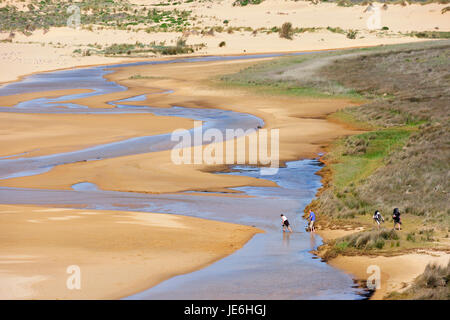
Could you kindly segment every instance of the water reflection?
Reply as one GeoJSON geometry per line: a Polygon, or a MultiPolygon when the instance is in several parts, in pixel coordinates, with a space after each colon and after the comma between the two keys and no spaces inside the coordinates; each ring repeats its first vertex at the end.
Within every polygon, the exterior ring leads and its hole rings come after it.
{"type": "Polygon", "coordinates": [[[310,233],[310,246],[311,250],[316,250],[317,248],[316,236],[315,233],[311,232],[310,233]]]}
{"type": "Polygon", "coordinates": [[[291,234],[288,232],[283,232],[283,246],[287,248],[289,247],[290,238],[291,234]]]}

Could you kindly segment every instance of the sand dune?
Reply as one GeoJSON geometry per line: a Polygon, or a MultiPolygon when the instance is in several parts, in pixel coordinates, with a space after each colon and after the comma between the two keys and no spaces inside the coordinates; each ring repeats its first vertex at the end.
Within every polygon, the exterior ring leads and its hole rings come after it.
{"type": "MultiPolygon", "coordinates": [[[[74,54],[74,50],[92,48],[92,45],[108,46],[117,43],[134,44],[138,42],[146,44],[164,42],[168,45],[173,44],[182,36],[187,37],[187,44],[204,44],[204,47],[194,54],[237,54],[250,53],[313,50],[409,42],[421,40],[404,34],[413,31],[450,31],[449,13],[440,14],[445,5],[436,4],[420,5],[389,5],[387,10],[381,11],[381,25],[390,29],[387,31],[369,30],[367,22],[372,13],[364,11],[366,6],[341,7],[331,3],[322,3],[315,5],[310,2],[275,0],[267,0],[259,5],[240,7],[232,7],[233,0],[227,0],[206,4],[202,2],[183,3],[172,6],[165,6],[164,10],[192,10],[191,17],[196,17],[191,23],[191,28],[206,29],[217,26],[225,28],[224,32],[215,32],[214,36],[203,36],[198,32],[189,34],[188,29],[183,32],[156,32],[148,33],[143,30],[147,25],[138,26],[130,30],[120,30],[92,27],[92,31],[85,26],[78,30],[66,27],[52,28],[47,32],[37,30],[31,35],[16,33],[12,43],[2,43],[0,47],[0,64],[3,68],[0,77],[0,82],[14,80],[23,75],[35,72],[88,65],[112,63],[127,60],[127,57],[82,56],[74,54]],[[281,39],[276,32],[269,34],[258,32],[254,35],[252,31],[237,31],[227,34],[228,27],[257,29],[279,27],[286,22],[291,22],[295,28],[322,28],[312,32],[307,32],[295,35],[293,40],[281,39]],[[328,26],[345,30],[353,29],[358,31],[356,39],[348,39],[345,34],[335,33],[325,30],[328,26]],[[220,42],[225,42],[225,46],[219,47],[220,42]]],[[[144,1],[134,0],[130,2],[161,10],[161,7],[151,6],[161,1],[144,1]]],[[[0,40],[9,38],[9,32],[2,32],[0,36],[0,40]]],[[[12,1],[22,7],[22,2],[12,1]]]]}
{"type": "Polygon", "coordinates": [[[381,285],[380,289],[376,290],[371,299],[376,300],[381,300],[388,293],[395,291],[401,291],[406,289],[413,281],[417,277],[422,274],[429,263],[436,263],[443,266],[447,265],[450,258],[450,254],[438,251],[432,252],[424,252],[420,253],[412,253],[389,257],[377,256],[379,257],[361,256],[340,256],[330,261],[329,264],[354,276],[358,279],[365,280],[371,275],[373,271],[367,272],[369,266],[376,266],[380,268],[381,272],[381,285]]]}
{"type": "MultiPolygon", "coordinates": [[[[387,295],[392,292],[401,292],[410,287],[416,277],[422,274],[429,263],[435,263],[443,266],[447,264],[450,259],[450,254],[441,248],[434,250],[417,250],[413,252],[406,252],[398,255],[390,256],[360,255],[356,256],[345,256],[341,255],[328,261],[329,264],[349,274],[357,280],[363,283],[373,274],[374,270],[369,268],[378,267],[380,271],[380,288],[375,291],[371,298],[373,300],[381,300],[387,295]]],[[[318,231],[319,235],[326,241],[334,240],[364,230],[363,226],[355,229],[324,229],[318,231]]]]}

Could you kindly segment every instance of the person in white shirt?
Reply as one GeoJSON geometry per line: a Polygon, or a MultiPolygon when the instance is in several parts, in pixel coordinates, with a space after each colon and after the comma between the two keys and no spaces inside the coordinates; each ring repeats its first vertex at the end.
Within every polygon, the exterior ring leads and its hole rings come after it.
{"type": "Polygon", "coordinates": [[[286,231],[286,227],[288,231],[292,233],[293,232],[290,226],[290,224],[287,218],[282,213],[281,215],[283,231],[284,232],[286,231]]]}
{"type": "Polygon", "coordinates": [[[377,225],[378,228],[380,228],[380,224],[385,221],[384,220],[384,219],[378,210],[376,210],[373,216],[374,221],[377,225]]]}

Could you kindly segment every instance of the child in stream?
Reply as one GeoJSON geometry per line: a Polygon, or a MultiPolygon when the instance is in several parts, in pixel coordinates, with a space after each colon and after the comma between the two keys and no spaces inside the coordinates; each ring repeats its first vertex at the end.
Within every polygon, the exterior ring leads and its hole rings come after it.
{"type": "Polygon", "coordinates": [[[292,233],[293,232],[290,226],[290,224],[287,218],[287,217],[282,214],[281,215],[283,231],[284,233],[287,227],[288,231],[292,233]]]}

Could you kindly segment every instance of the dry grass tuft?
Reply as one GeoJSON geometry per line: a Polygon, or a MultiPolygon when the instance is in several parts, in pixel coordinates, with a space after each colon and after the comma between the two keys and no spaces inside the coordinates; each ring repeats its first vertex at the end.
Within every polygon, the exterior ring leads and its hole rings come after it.
{"type": "Polygon", "coordinates": [[[416,278],[411,288],[402,293],[392,293],[386,298],[391,299],[402,299],[427,300],[450,300],[450,260],[447,266],[441,266],[434,264],[428,264],[423,274],[416,278]]]}

